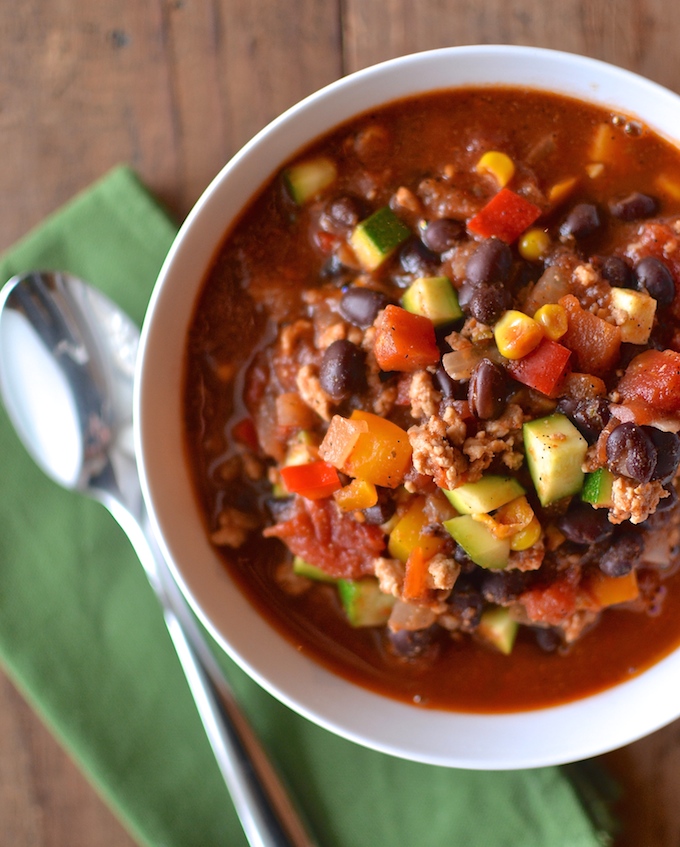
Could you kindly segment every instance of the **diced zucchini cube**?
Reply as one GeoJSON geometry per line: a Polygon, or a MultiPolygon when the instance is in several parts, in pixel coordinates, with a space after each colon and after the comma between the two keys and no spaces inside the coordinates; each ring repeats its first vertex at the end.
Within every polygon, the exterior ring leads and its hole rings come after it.
{"type": "Polygon", "coordinates": [[[349,240],[358,260],[364,269],[369,271],[377,269],[391,254],[395,249],[409,237],[410,231],[388,206],[384,206],[356,226],[349,240]]]}
{"type": "Polygon", "coordinates": [[[409,312],[427,317],[436,325],[447,323],[461,318],[463,314],[458,301],[457,293],[448,277],[444,276],[437,277],[422,277],[415,280],[405,292],[402,298],[402,305],[409,312]]]}
{"type": "Polygon", "coordinates": [[[351,627],[367,627],[380,626],[386,624],[395,601],[395,597],[381,592],[377,579],[370,577],[357,580],[343,579],[338,580],[338,590],[341,601],[351,627]]]}
{"type": "Polygon", "coordinates": [[[295,164],[286,169],[283,175],[284,181],[293,200],[300,206],[317,195],[334,182],[337,177],[337,168],[335,162],[327,157],[319,157],[295,164]]]}
{"type": "Polygon", "coordinates": [[[586,475],[581,495],[581,499],[597,507],[605,507],[609,508],[613,505],[612,492],[612,487],[614,479],[614,475],[606,468],[600,468],[595,471],[586,475]]]}
{"type": "Polygon", "coordinates": [[[293,560],[293,569],[294,573],[312,580],[317,581],[333,583],[337,582],[336,578],[331,576],[319,567],[309,563],[299,556],[295,556],[293,560]]]}
{"type": "Polygon", "coordinates": [[[523,424],[523,437],[528,467],[541,504],[545,506],[567,496],[580,492],[584,479],[582,467],[588,444],[578,430],[567,417],[559,413],[550,415],[523,424]]]}
{"type": "Polygon", "coordinates": [[[478,636],[504,654],[509,655],[512,651],[518,630],[518,623],[511,617],[508,608],[497,606],[484,609],[476,631],[478,636]]]}
{"type": "Polygon", "coordinates": [[[462,515],[442,522],[444,526],[457,543],[461,546],[473,562],[484,568],[493,569],[502,569],[507,566],[510,553],[510,539],[499,539],[482,523],[476,520],[470,515],[462,515]]]}
{"type": "Polygon", "coordinates": [[[465,483],[453,490],[444,490],[445,495],[453,507],[461,514],[471,514],[488,513],[525,494],[525,490],[515,478],[490,474],[473,483],[465,483]]]}

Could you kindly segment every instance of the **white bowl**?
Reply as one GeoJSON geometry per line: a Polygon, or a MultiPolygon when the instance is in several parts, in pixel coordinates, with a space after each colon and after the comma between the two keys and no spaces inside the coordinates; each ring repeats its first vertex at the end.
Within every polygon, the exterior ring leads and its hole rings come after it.
{"type": "Polygon", "coordinates": [[[349,76],[317,92],[286,112],[258,134],[218,174],[186,220],[162,268],[143,327],[135,403],[136,441],[145,496],[163,550],[195,612],[225,651],[266,690],[300,714],[335,733],[366,746],[404,758],[432,764],[477,769],[506,769],[563,763],[589,757],[626,744],[680,717],[680,649],[641,675],[604,692],[561,706],[511,714],[470,714],[424,709],[384,698],[337,677],[299,653],[246,602],[208,542],[195,497],[183,446],[181,381],[185,340],[197,293],[226,230],[248,200],[288,157],[330,128],[381,103],[432,89],[500,83],[553,91],[585,99],[637,117],[664,136],[680,144],[680,98],[648,80],[601,62],[560,52],[512,46],[472,46],[437,50],[396,59],[349,76]]]}

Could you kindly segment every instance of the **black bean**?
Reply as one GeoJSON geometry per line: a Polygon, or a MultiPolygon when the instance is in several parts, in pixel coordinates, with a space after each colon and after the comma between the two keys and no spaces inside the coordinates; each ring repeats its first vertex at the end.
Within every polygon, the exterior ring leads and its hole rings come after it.
{"type": "Polygon", "coordinates": [[[343,195],[331,199],[326,205],[322,213],[321,224],[325,230],[341,235],[349,233],[366,215],[365,205],[359,198],[349,195],[343,195]]]}
{"type": "Polygon", "coordinates": [[[657,450],[649,436],[642,427],[631,422],[625,422],[616,427],[610,434],[606,444],[607,466],[613,472],[627,477],[641,483],[649,482],[652,478],[657,462],[657,450]]]}
{"type": "Polygon", "coordinates": [[[592,204],[583,203],[575,205],[560,227],[560,234],[564,236],[572,236],[577,239],[585,238],[596,232],[601,226],[600,214],[596,206],[592,204]]]}
{"type": "Polygon", "coordinates": [[[481,586],[481,593],[485,600],[491,603],[505,605],[514,601],[528,587],[527,582],[531,578],[529,572],[513,571],[489,571],[485,573],[481,586]]]}
{"type": "Polygon", "coordinates": [[[447,601],[447,605],[458,621],[461,629],[465,631],[472,631],[478,626],[484,606],[484,601],[479,591],[472,586],[457,583],[447,601]]]}
{"type": "Polygon", "coordinates": [[[498,238],[490,238],[481,242],[467,262],[465,274],[466,280],[470,285],[477,287],[502,283],[506,282],[509,277],[512,266],[512,252],[509,246],[498,238]]]}
{"type": "Polygon", "coordinates": [[[452,400],[456,398],[458,384],[449,375],[441,364],[437,366],[434,376],[436,384],[441,393],[444,400],[452,400]]]}
{"type": "Polygon", "coordinates": [[[673,277],[667,265],[656,257],[649,256],[641,260],[635,267],[635,273],[639,288],[645,288],[653,299],[657,300],[658,304],[664,306],[669,305],[673,302],[675,295],[675,285],[673,277]]]}
{"type": "Polygon", "coordinates": [[[611,417],[609,405],[605,399],[600,397],[579,400],[567,397],[560,400],[558,404],[558,410],[567,416],[573,423],[589,444],[594,444],[611,417]]]}
{"type": "Polygon", "coordinates": [[[658,211],[658,203],[656,199],[648,195],[636,191],[623,198],[609,202],[609,209],[612,215],[617,218],[626,221],[632,221],[653,216],[658,211]]]}
{"type": "Polygon", "coordinates": [[[657,451],[657,462],[651,478],[660,481],[665,484],[671,481],[675,476],[680,464],[680,437],[672,432],[666,432],[651,426],[643,426],[642,428],[650,438],[657,451]]]}
{"type": "Polygon", "coordinates": [[[358,347],[346,339],[338,339],[330,344],[323,355],[319,370],[319,378],[321,386],[326,393],[335,400],[340,400],[353,393],[359,393],[366,387],[365,353],[358,347]]]}
{"type": "Polygon", "coordinates": [[[548,653],[556,651],[562,645],[562,640],[558,632],[554,629],[547,627],[537,627],[533,630],[535,631],[536,642],[540,649],[548,653]]]}
{"type": "Polygon", "coordinates": [[[383,293],[373,289],[355,286],[347,289],[344,293],[340,302],[339,309],[343,317],[352,324],[364,329],[371,326],[378,314],[388,303],[387,297],[383,293]]]}
{"type": "Polygon", "coordinates": [[[401,250],[399,256],[400,263],[403,269],[407,273],[422,276],[434,276],[438,271],[441,263],[438,255],[427,248],[420,240],[410,239],[401,250]]]}
{"type": "Polygon", "coordinates": [[[608,519],[608,511],[604,509],[595,509],[589,504],[579,500],[573,500],[568,510],[558,521],[558,527],[567,539],[577,544],[591,545],[603,540],[612,534],[613,526],[608,519]]]}
{"type": "Polygon", "coordinates": [[[468,403],[473,414],[481,420],[493,420],[500,416],[506,405],[507,384],[504,370],[488,359],[482,359],[476,366],[471,375],[468,388],[468,403]]]}
{"type": "Polygon", "coordinates": [[[394,514],[396,510],[396,503],[391,493],[382,488],[378,488],[378,502],[373,506],[362,510],[366,523],[373,525],[380,525],[386,523],[394,514]]]}
{"type": "Polygon", "coordinates": [[[481,323],[491,325],[499,319],[502,313],[512,305],[512,296],[506,289],[498,286],[483,286],[475,289],[467,305],[467,310],[471,316],[481,323]]]}
{"type": "Polygon", "coordinates": [[[436,647],[438,630],[433,627],[426,629],[413,631],[404,629],[393,632],[387,628],[386,633],[391,650],[398,656],[402,658],[413,659],[420,658],[428,654],[436,647]]]}
{"type": "Polygon", "coordinates": [[[461,238],[464,232],[464,228],[460,222],[449,218],[441,218],[430,221],[423,231],[421,238],[426,247],[435,253],[442,254],[452,248],[461,238]]]}
{"type": "Polygon", "coordinates": [[[631,267],[624,259],[614,256],[610,256],[602,259],[599,269],[602,276],[612,287],[627,288],[635,288],[637,284],[636,278],[631,267]]]}
{"type": "Polygon", "coordinates": [[[643,541],[639,534],[629,531],[620,534],[612,540],[602,555],[599,564],[600,570],[607,575],[613,577],[624,576],[632,571],[638,561],[643,549],[643,541]]]}
{"type": "Polygon", "coordinates": [[[678,495],[676,489],[672,484],[665,485],[665,490],[668,495],[659,501],[655,514],[664,512],[674,507],[678,502],[678,495]]]}

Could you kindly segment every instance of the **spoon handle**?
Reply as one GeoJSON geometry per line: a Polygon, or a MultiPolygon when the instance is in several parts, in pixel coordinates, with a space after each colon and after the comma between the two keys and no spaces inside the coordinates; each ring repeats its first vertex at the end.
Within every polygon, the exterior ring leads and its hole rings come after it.
{"type": "Polygon", "coordinates": [[[252,729],[236,702],[235,698],[157,544],[143,505],[134,511],[122,505],[122,498],[102,497],[103,501],[125,531],[142,563],[162,606],[165,621],[216,760],[226,784],[250,847],[316,847],[288,793],[252,729]]]}

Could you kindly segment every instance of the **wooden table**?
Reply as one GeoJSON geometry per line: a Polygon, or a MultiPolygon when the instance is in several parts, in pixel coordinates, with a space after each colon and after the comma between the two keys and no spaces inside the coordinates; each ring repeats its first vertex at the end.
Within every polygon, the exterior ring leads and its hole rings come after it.
{"type": "MultiPolygon", "coordinates": [[[[558,6],[541,0],[249,0],[26,0],[0,4],[0,132],[3,153],[0,163],[0,250],[8,245],[117,162],[127,161],[179,218],[186,214],[217,169],[257,130],[295,101],[342,75],[396,55],[437,47],[481,42],[538,45],[581,53],[624,66],[680,92],[680,22],[674,0],[563,0],[558,6]]],[[[133,843],[5,677],[0,676],[0,847],[128,847],[133,843]]],[[[680,721],[606,758],[624,777],[629,824],[625,845],[668,847],[680,843],[680,721]]]]}

